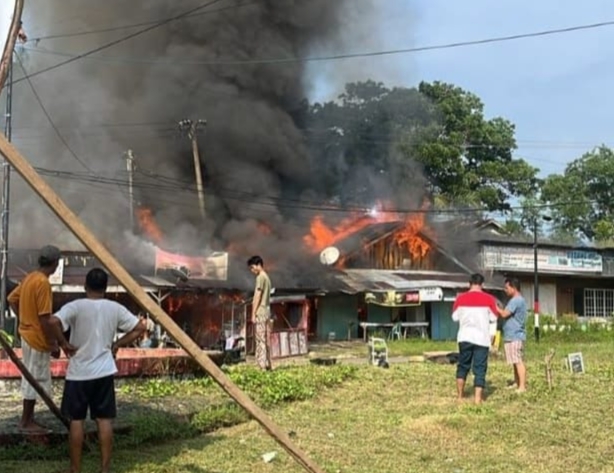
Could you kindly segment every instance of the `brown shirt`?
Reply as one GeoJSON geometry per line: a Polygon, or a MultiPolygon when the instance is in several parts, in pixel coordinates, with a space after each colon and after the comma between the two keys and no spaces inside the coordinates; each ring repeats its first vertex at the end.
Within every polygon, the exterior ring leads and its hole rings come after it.
{"type": "Polygon", "coordinates": [[[269,311],[270,309],[271,282],[267,272],[262,271],[256,276],[256,284],[254,294],[254,300],[258,297],[259,293],[261,294],[260,303],[258,307],[256,307],[256,313],[263,310],[269,311]]]}

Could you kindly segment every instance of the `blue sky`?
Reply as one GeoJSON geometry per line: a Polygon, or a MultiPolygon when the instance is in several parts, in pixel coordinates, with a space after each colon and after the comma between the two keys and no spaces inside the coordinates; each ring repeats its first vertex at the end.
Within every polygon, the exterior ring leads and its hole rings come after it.
{"type": "MultiPolygon", "coordinates": [[[[421,80],[440,80],[453,83],[477,94],[485,103],[487,116],[503,116],[517,125],[518,156],[523,157],[547,174],[564,170],[565,164],[599,144],[614,145],[612,130],[614,126],[614,49],[614,26],[557,35],[484,45],[366,59],[354,64],[351,79],[360,79],[356,69],[362,70],[363,79],[371,76],[390,85],[415,85],[421,80]]],[[[439,44],[515,34],[614,20],[614,0],[496,0],[469,0],[461,2],[450,0],[376,0],[381,7],[378,20],[380,37],[377,46],[390,49],[439,44]]],[[[323,97],[333,92],[325,74],[319,82],[319,95],[323,97]]]]}

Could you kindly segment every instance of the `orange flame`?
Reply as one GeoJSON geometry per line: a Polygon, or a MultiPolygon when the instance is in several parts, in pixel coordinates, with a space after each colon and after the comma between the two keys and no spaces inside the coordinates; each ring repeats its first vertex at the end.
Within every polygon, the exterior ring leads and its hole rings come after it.
{"type": "MultiPolygon", "coordinates": [[[[406,246],[411,257],[415,259],[422,259],[427,255],[431,248],[428,242],[419,235],[426,231],[425,213],[403,216],[395,212],[386,210],[386,205],[380,203],[368,214],[356,214],[343,220],[336,227],[331,227],[326,224],[321,216],[317,216],[311,221],[309,234],[303,237],[305,246],[313,253],[318,253],[327,247],[332,246],[351,235],[364,229],[372,224],[397,222],[404,225],[394,233],[393,240],[400,246],[406,246]]],[[[337,265],[343,266],[344,258],[342,257],[337,265]]]]}
{"type": "Polygon", "coordinates": [[[272,230],[270,226],[264,222],[258,222],[257,227],[258,231],[262,234],[267,236],[272,234],[272,230]]]}
{"type": "Polygon", "coordinates": [[[406,245],[409,253],[412,258],[418,260],[422,259],[427,255],[431,248],[431,246],[419,235],[425,230],[425,214],[422,213],[406,219],[404,227],[396,232],[393,237],[397,244],[401,245],[406,245]]]}
{"type": "Polygon", "coordinates": [[[138,220],[139,226],[146,236],[150,239],[157,244],[161,243],[163,239],[163,234],[161,230],[155,221],[151,209],[143,207],[136,209],[136,215],[138,220]]]}
{"type": "Polygon", "coordinates": [[[241,295],[242,294],[236,293],[223,293],[218,295],[219,300],[223,302],[224,303],[230,303],[234,302],[236,304],[240,304],[244,302],[244,300],[241,295]]]}
{"type": "Polygon", "coordinates": [[[171,316],[177,313],[182,306],[183,305],[183,301],[181,298],[177,297],[169,296],[167,300],[168,300],[168,312],[171,316]]]}
{"type": "Polygon", "coordinates": [[[385,212],[383,204],[378,204],[370,214],[355,214],[343,220],[336,226],[333,229],[326,224],[321,216],[316,216],[311,222],[309,234],[304,237],[304,244],[314,253],[321,251],[326,247],[331,246],[353,234],[373,224],[400,221],[399,217],[395,212],[385,212]]]}

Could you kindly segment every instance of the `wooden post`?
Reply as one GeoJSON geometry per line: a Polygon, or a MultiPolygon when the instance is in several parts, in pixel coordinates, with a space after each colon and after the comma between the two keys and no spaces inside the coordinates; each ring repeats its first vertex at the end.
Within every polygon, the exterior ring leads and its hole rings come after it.
{"type": "Polygon", "coordinates": [[[66,205],[55,192],[18,151],[4,136],[0,134],[0,152],[31,187],[58,217],[107,269],[137,302],[141,308],[153,316],[176,341],[213,379],[220,387],[244,409],[307,471],[311,473],[325,473],[322,469],[308,458],[306,454],[295,445],[285,431],[279,427],[242,391],[234,384],[200,348],[154,301],[122,266],[107,249],[66,205]]]}
{"type": "Polygon", "coordinates": [[[21,29],[21,19],[24,6],[24,0],[16,0],[13,14],[13,18],[6,42],[4,50],[0,59],[0,93],[4,86],[13,57],[13,52],[17,38],[21,29]]]}
{"type": "Polygon", "coordinates": [[[70,426],[70,422],[61,412],[50,397],[27,369],[27,368],[17,356],[11,346],[5,338],[3,334],[0,333],[0,344],[11,360],[17,367],[22,374],[35,390],[50,410],[62,423],[68,430],[70,426]]]}

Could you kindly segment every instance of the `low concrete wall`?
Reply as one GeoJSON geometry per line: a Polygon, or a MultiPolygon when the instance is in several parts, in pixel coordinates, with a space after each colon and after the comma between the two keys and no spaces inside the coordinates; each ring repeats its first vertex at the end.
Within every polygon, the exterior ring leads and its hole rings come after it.
{"type": "MultiPolygon", "coordinates": [[[[194,372],[200,369],[187,353],[181,349],[169,349],[165,348],[155,349],[128,348],[119,350],[116,360],[118,371],[116,378],[126,377],[157,376],[173,374],[184,374],[194,372]]],[[[0,361],[0,381],[20,380],[21,375],[18,369],[6,355],[3,351],[0,361]]],[[[52,359],[51,370],[53,378],[64,378],[68,362],[67,358],[62,357],[58,359],[52,359]]],[[[215,360],[216,356],[222,354],[217,352],[206,352],[215,360]]],[[[16,354],[21,358],[21,350],[15,349],[16,354]]]]}

